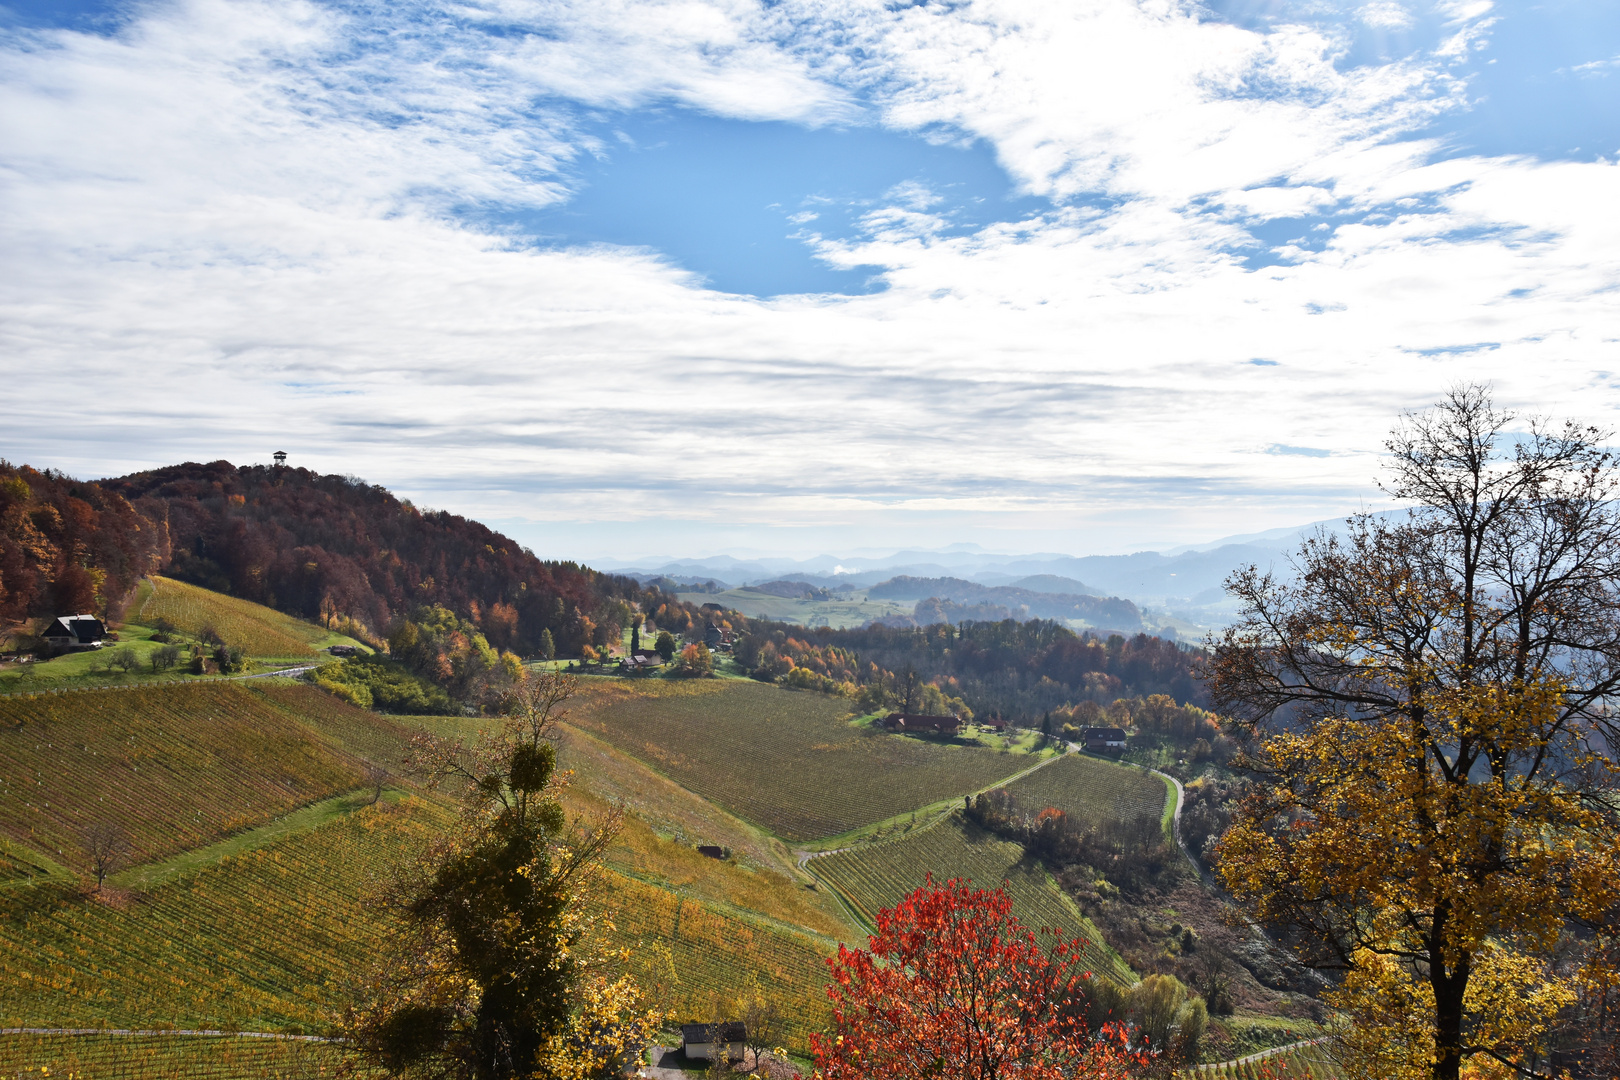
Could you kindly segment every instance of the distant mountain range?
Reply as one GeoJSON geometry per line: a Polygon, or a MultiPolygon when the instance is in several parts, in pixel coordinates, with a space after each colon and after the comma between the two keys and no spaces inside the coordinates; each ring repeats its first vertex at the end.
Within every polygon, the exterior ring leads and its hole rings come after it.
{"type": "Polygon", "coordinates": [[[1042,594],[1069,599],[1072,617],[1088,618],[1073,607],[1088,597],[1131,600],[1154,625],[1188,624],[1182,630],[1222,625],[1237,611],[1222,585],[1233,572],[1251,564],[1287,572],[1287,554],[1297,548],[1302,538],[1320,528],[1336,532],[1344,520],[1330,519],[1306,525],[1224,537],[1207,543],[1124,555],[1009,554],[981,551],[973,545],[956,545],[936,551],[909,549],[881,555],[819,556],[808,559],[721,556],[665,560],[601,561],[597,564],[646,582],[660,577],[687,587],[713,583],[721,589],[761,585],[780,595],[796,591],[866,592],[875,598],[911,599],[919,581],[950,581],[960,583],[916,598],[1017,609],[1027,604],[1031,613],[1061,601],[1030,600],[1042,594]],[[1002,599],[974,593],[969,586],[1010,592],[1002,599]]]}

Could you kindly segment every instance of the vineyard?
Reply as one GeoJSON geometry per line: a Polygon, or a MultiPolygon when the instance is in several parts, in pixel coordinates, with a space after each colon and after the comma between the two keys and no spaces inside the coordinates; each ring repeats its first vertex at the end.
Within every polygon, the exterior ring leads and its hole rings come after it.
{"type": "MultiPolygon", "coordinates": [[[[86,831],[99,824],[115,825],[125,833],[136,861],[149,861],[205,844],[313,801],[354,788],[364,781],[359,758],[397,755],[404,733],[387,718],[348,706],[310,687],[217,683],[0,698],[0,835],[73,869],[84,868],[86,831]]],[[[0,871],[14,878],[31,873],[20,859],[0,860],[0,871]]]]}
{"type": "MultiPolygon", "coordinates": [[[[0,1027],[158,1027],[306,1033],[326,1032],[380,945],[387,926],[366,904],[398,858],[420,847],[452,823],[453,811],[437,802],[410,798],[366,808],[269,848],[243,853],[137,897],[90,898],[73,888],[50,884],[0,889],[0,1027]]],[[[633,946],[647,982],[661,988],[681,1019],[705,1017],[715,994],[725,1001],[753,980],[783,1008],[796,1047],[823,1019],[824,956],[833,950],[832,940],[768,925],[606,870],[601,902],[618,941],[633,946]]],[[[82,1044],[62,1043],[62,1053],[82,1044]]]]}
{"type": "Polygon", "coordinates": [[[337,1047],[325,1043],[232,1036],[205,1037],[145,1034],[136,1036],[70,1035],[0,1035],[0,1076],[6,1080],[51,1077],[66,1080],[237,1080],[250,1076],[262,1080],[311,1080],[335,1076],[346,1055],[337,1047]]]}
{"type": "Polygon", "coordinates": [[[1072,754],[1008,785],[1007,789],[1031,812],[1053,806],[1090,826],[1109,821],[1158,820],[1163,812],[1167,795],[1166,785],[1158,777],[1138,769],[1072,754]]]}
{"type": "Polygon", "coordinates": [[[1271,1053],[1256,1055],[1254,1060],[1201,1065],[1186,1069],[1177,1075],[1185,1080],[1337,1080],[1342,1074],[1326,1048],[1319,1044],[1294,1045],[1271,1053]]]}
{"type": "Polygon", "coordinates": [[[1006,881],[1018,919],[1029,929],[1057,928],[1065,937],[1079,937],[1087,943],[1084,953],[1093,970],[1125,986],[1137,981],[1133,973],[1103,942],[1101,934],[1050,881],[1042,866],[1028,862],[1020,844],[1000,839],[967,821],[959,813],[903,839],[859,847],[810,860],[809,869],[839,890],[869,923],[879,909],[891,906],[920,885],[930,872],[940,883],[952,878],[971,879],[978,888],[994,888],[1006,881]]]}
{"type": "Polygon", "coordinates": [[[0,889],[0,1027],[156,1027],[321,1033],[333,1022],[349,982],[376,952],[385,928],[364,903],[395,859],[429,840],[451,820],[450,811],[421,799],[367,808],[270,848],[243,853],[140,896],[96,901],[72,888],[46,884],[0,889]]]}
{"type": "Polygon", "coordinates": [[[212,627],[224,641],[254,657],[305,658],[316,655],[316,645],[333,636],[321,628],[263,606],[172,579],[154,576],[142,584],[130,612],[129,621],[145,626],[154,625],[158,619],[166,619],[185,635],[195,636],[205,627],[212,627]]]}
{"type": "Polygon", "coordinates": [[[945,799],[981,789],[1032,764],[1032,760],[978,748],[932,743],[854,728],[842,720],[848,709],[842,699],[781,689],[747,680],[649,681],[634,686],[592,685],[569,721],[646,762],[684,786],[753,823],[789,840],[806,841],[834,836],[945,799]]]}
{"type": "Polygon", "coordinates": [[[811,1032],[825,1028],[831,1017],[825,990],[828,970],[824,960],[837,949],[833,941],[760,924],[722,912],[674,893],[609,872],[604,892],[609,916],[623,944],[635,947],[639,977],[674,1014],[675,1022],[702,1021],[713,1015],[715,1003],[725,1008],[753,983],[781,1009],[791,1048],[803,1052],[811,1032]]]}

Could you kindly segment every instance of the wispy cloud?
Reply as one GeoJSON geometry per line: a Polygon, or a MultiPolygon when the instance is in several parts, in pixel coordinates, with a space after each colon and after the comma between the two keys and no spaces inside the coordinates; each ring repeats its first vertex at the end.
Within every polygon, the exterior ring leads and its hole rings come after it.
{"type": "MultiPolygon", "coordinates": [[[[10,414],[1,454],[96,474],[202,456],[250,459],[280,445],[312,464],[393,484],[432,504],[503,519],[570,522],[612,551],[648,549],[640,530],[684,528],[683,536],[856,537],[872,543],[1033,536],[1074,548],[1186,539],[1326,517],[1369,495],[1381,436],[1395,410],[1424,404],[1456,378],[1494,378],[1510,403],[1563,413],[1612,410],[1615,388],[1591,383],[1619,340],[1620,224],[1609,211],[1619,173],[1609,164],[1443,156],[1419,131],[1467,98],[1452,44],[1487,41],[1490,4],[1453,5],[1446,37],[1427,52],[1382,65],[1341,66],[1342,41],[1319,27],[1242,29],[1179,5],[1090,0],[1075,5],[683,2],[344,5],[190,0],[139,7],[118,32],[12,31],[0,54],[0,332],[8,390],[31,409],[10,414]],[[948,228],[926,186],[893,189],[851,235],[805,234],[829,263],[882,268],[889,289],[873,296],[748,298],[710,291],[653,251],[595,246],[553,250],[469,224],[469,207],[547,207],[571,198],[574,163],[600,151],[604,118],[647,107],[819,126],[875,122],[943,141],[985,140],[1018,186],[1047,200],[1040,214],[971,230],[948,228]],[[1275,219],[1299,220],[1272,242],[1258,230],[1275,219]],[[1252,271],[1244,260],[1269,245],[1277,262],[1252,271]]],[[[1392,4],[1355,9],[1392,27],[1392,4]]]]}

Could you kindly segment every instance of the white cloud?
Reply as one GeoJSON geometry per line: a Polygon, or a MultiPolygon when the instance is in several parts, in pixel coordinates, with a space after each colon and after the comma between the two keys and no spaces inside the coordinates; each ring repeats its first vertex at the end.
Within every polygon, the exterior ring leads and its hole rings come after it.
{"type": "Polygon", "coordinates": [[[1403,30],[1411,27],[1416,23],[1410,11],[1403,5],[1393,0],[1376,0],[1359,8],[1357,15],[1364,24],[1379,29],[1403,30]]]}
{"type": "MultiPolygon", "coordinates": [[[[0,57],[0,331],[7,389],[31,409],[8,417],[5,456],[94,474],[200,456],[250,459],[282,445],[310,464],[390,483],[432,504],[509,520],[695,523],[709,535],[856,537],[872,543],[980,540],[1021,530],[1073,549],[1200,537],[1324,517],[1371,495],[1380,439],[1396,409],[1423,405],[1456,378],[1494,378],[1511,404],[1600,415],[1620,402],[1605,376],[1620,332],[1616,165],[1467,158],[1431,163],[1431,144],[1401,137],[1462,98],[1445,56],[1340,72],[1333,40],[1305,27],[1243,31],[1170,3],[839,5],[499,3],[439,13],[428,5],[354,9],[227,0],[154,6],[111,38],[57,31],[13,37],[0,57]],[[568,163],[598,149],[581,116],[672,103],[726,116],[824,125],[870,111],[902,129],[987,140],[1018,183],[1057,202],[1044,216],[955,235],[925,187],[903,187],[865,217],[865,235],[814,240],[830,263],[886,268],[889,290],[872,296],[747,299],[706,291],[653,254],[604,248],[535,251],[457,224],[454,206],[537,206],[565,198],[568,163]],[[1286,265],[1244,270],[1256,221],[1329,215],[1326,243],[1288,248],[1286,265]],[[1334,448],[1331,457],[1255,451],[1263,447],[1334,448]]],[[[1489,5],[1450,10],[1455,32],[1479,41],[1489,5]]]]}

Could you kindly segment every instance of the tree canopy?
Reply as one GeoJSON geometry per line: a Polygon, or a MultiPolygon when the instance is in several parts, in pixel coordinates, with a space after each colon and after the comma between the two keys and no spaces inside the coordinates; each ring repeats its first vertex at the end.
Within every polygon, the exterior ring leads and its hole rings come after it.
{"type": "Polygon", "coordinates": [[[1006,890],[974,890],[960,880],[938,885],[931,879],[893,908],[881,911],[867,950],[841,949],[829,962],[834,981],[827,989],[834,1008],[834,1031],[811,1037],[817,1072],[827,1080],[915,1080],[918,1076],[951,1080],[1045,1080],[1123,1077],[1144,1059],[1126,1049],[1123,1033],[1115,1029],[1093,1030],[1088,1020],[1088,971],[1083,970],[1077,943],[1059,940],[1047,947],[1017,922],[1006,890]]]}
{"type": "Polygon", "coordinates": [[[1290,578],[1250,567],[1228,583],[1245,605],[1243,618],[1220,639],[1211,668],[1215,704],[1262,741],[1247,763],[1261,779],[1218,849],[1226,885],[1287,936],[1307,963],[1338,973],[1326,996],[1355,1019],[1344,1050],[1365,1076],[1455,1078],[1469,1059],[1525,1065],[1545,1050],[1556,1022],[1612,981],[1601,943],[1620,893],[1612,698],[1620,683],[1620,475],[1596,428],[1517,418],[1494,408],[1484,387],[1458,387],[1432,412],[1406,416],[1390,436],[1390,494],[1410,508],[1392,517],[1357,515],[1340,535],[1323,532],[1301,546],[1290,578]]]}

